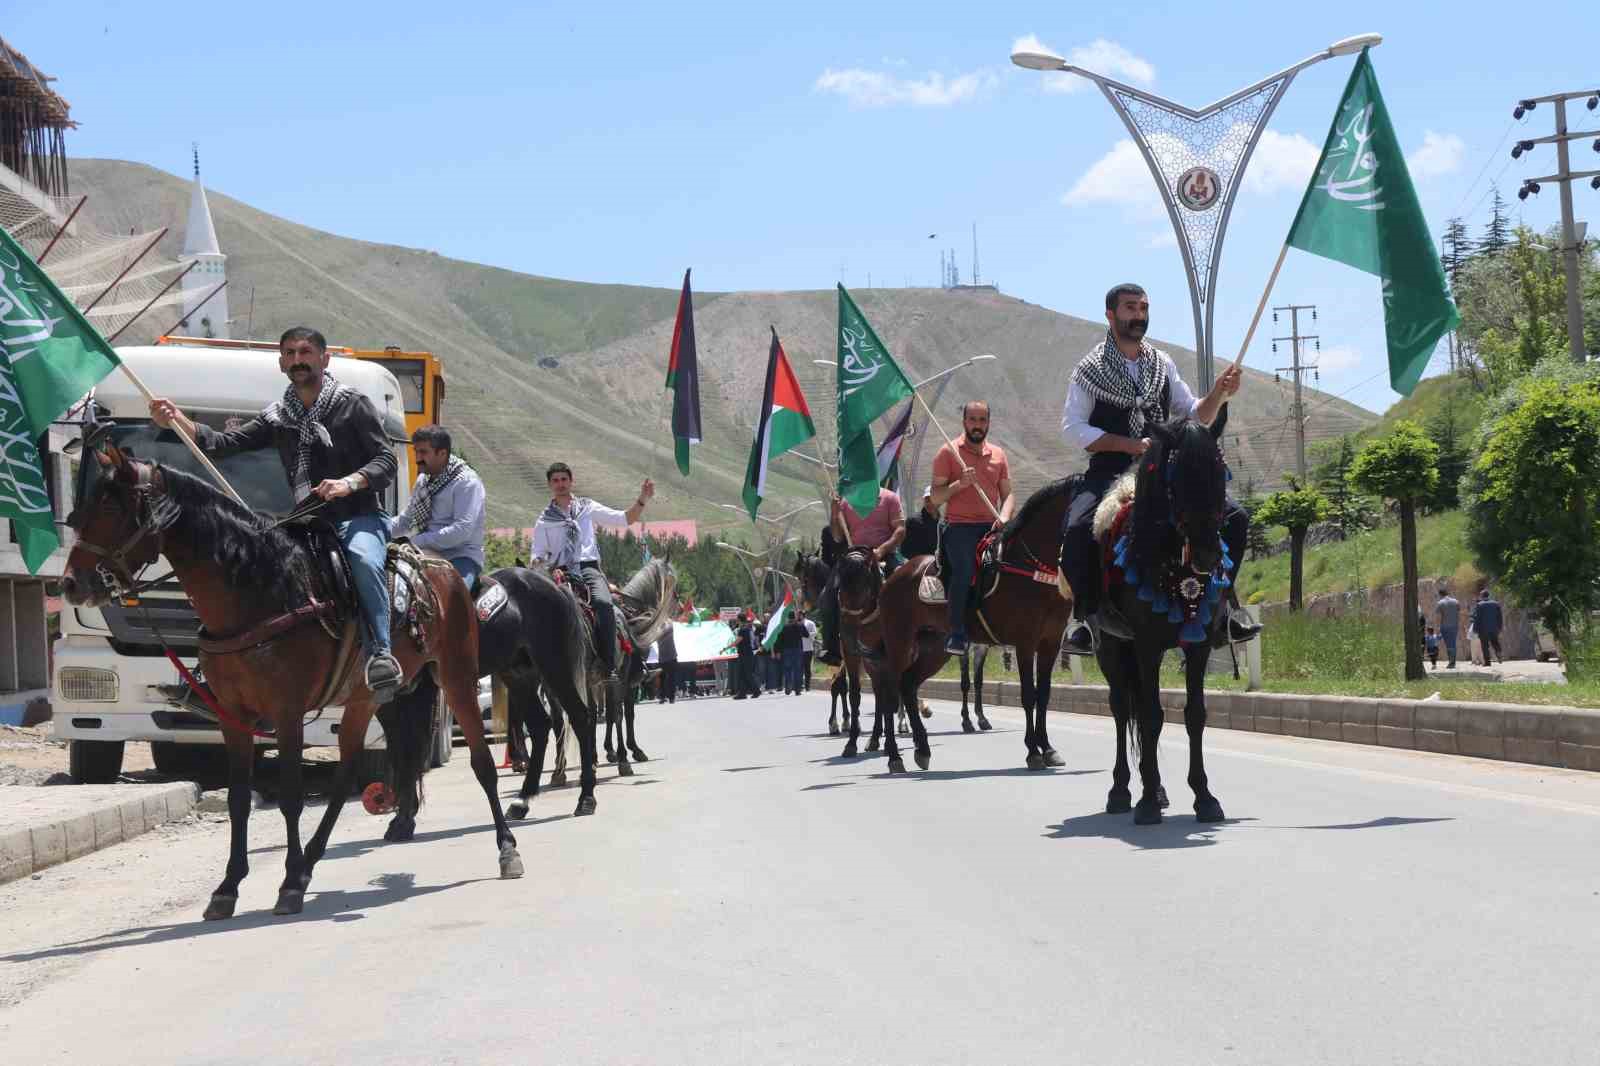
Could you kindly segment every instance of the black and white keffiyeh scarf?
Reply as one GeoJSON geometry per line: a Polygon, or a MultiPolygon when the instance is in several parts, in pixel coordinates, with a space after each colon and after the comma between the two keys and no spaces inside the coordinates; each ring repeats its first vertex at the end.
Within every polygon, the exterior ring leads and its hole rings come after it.
{"type": "Polygon", "coordinates": [[[1096,399],[1129,411],[1129,436],[1141,437],[1146,423],[1163,421],[1168,416],[1161,398],[1167,384],[1166,362],[1160,352],[1142,340],[1140,344],[1137,385],[1124,368],[1127,361],[1117,346],[1113,334],[1108,330],[1105,340],[1079,363],[1073,372],[1073,382],[1096,399]]]}
{"type": "Polygon", "coordinates": [[[462,460],[452,455],[443,472],[437,476],[424,474],[413,497],[413,503],[408,512],[408,524],[420,533],[425,532],[431,519],[434,502],[437,496],[464,473],[469,472],[471,468],[462,460]]]}
{"type": "Polygon", "coordinates": [[[283,398],[265,411],[264,416],[271,424],[297,429],[298,443],[291,479],[294,497],[297,503],[310,494],[313,487],[310,481],[309,468],[312,447],[315,441],[330,449],[333,441],[322,421],[336,403],[354,390],[339,383],[330,372],[324,372],[321,388],[317,398],[309,410],[304,406],[292,382],[286,389],[283,398]]]}
{"type": "Polygon", "coordinates": [[[541,515],[540,521],[565,527],[565,539],[561,548],[549,562],[552,568],[572,569],[580,563],[579,553],[581,540],[579,520],[588,514],[594,503],[593,499],[574,497],[570,513],[562,511],[552,499],[541,515]]]}

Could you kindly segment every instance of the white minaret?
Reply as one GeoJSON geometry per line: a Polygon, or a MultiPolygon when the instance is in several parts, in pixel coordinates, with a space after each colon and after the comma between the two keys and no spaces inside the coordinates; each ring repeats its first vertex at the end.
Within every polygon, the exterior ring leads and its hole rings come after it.
{"type": "Polygon", "coordinates": [[[225,279],[225,256],[220,251],[205,192],[199,176],[198,149],[194,146],[194,178],[185,241],[179,260],[184,266],[195,260],[198,264],[184,276],[181,285],[185,319],[177,332],[187,335],[218,338],[229,338],[227,292],[225,288],[206,299],[206,294],[216,289],[225,279]]]}

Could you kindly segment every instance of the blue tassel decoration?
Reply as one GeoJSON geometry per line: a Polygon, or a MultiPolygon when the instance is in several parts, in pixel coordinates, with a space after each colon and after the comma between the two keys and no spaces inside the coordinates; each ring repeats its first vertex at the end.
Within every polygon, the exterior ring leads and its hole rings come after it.
{"type": "Polygon", "coordinates": [[[1190,619],[1180,630],[1179,639],[1186,643],[1195,644],[1205,642],[1206,634],[1202,624],[1195,619],[1190,619]]]}
{"type": "Polygon", "coordinates": [[[1140,600],[1147,602],[1153,602],[1156,596],[1155,590],[1148,584],[1140,585],[1137,595],[1140,600]]]}
{"type": "Polygon", "coordinates": [[[1155,598],[1152,604],[1153,611],[1158,614],[1167,612],[1169,608],[1169,601],[1164,593],[1158,593],[1155,598]]]}
{"type": "Polygon", "coordinates": [[[1184,621],[1184,614],[1181,608],[1176,605],[1172,605],[1167,612],[1167,621],[1173,623],[1178,623],[1184,621]]]}

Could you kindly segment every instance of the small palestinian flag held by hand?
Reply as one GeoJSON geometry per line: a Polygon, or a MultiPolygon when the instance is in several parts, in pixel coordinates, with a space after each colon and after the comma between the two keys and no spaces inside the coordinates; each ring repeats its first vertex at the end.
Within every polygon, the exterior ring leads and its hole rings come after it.
{"type": "Polygon", "coordinates": [[[773,327],[762,405],[758,417],[742,498],[753,521],[765,494],[769,464],[772,459],[816,436],[808,406],[773,327]]]}
{"type": "Polygon", "coordinates": [[[794,609],[792,589],[786,588],[783,602],[770,618],[766,628],[761,646],[770,652],[773,648],[792,614],[794,609]]]}
{"type": "Polygon", "coordinates": [[[674,391],[672,419],[676,463],[682,475],[690,473],[689,447],[702,439],[697,360],[690,281],[690,270],[686,269],[672,339],[665,387],[674,391]]]}

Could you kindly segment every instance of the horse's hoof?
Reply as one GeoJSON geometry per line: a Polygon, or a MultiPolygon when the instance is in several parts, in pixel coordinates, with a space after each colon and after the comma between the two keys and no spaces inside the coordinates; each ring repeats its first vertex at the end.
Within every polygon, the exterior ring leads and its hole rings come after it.
{"type": "Polygon", "coordinates": [[[1134,825],[1147,825],[1160,824],[1163,820],[1159,806],[1148,797],[1140,801],[1134,810],[1134,825]]]}
{"type": "Polygon", "coordinates": [[[914,752],[914,759],[920,770],[927,770],[931,763],[931,751],[923,751],[919,750],[914,752]]]}
{"type": "Polygon", "coordinates": [[[525,870],[523,862],[514,844],[508,844],[500,849],[499,861],[500,875],[501,879],[517,879],[523,877],[525,870]]]}
{"type": "Polygon", "coordinates": [[[591,795],[581,797],[574,812],[574,816],[586,816],[595,815],[597,808],[597,801],[595,797],[591,795]]]}
{"type": "Polygon", "coordinates": [[[1132,808],[1131,794],[1126,791],[1113,791],[1109,793],[1105,811],[1108,814],[1128,813],[1132,808]]]}
{"type": "Polygon", "coordinates": [[[924,702],[921,706],[921,716],[925,719],[931,718],[933,713],[931,707],[924,702]]]}
{"type": "Polygon", "coordinates": [[[513,775],[525,775],[528,769],[528,765],[526,761],[522,760],[513,760],[510,767],[513,775]]]}
{"type": "Polygon", "coordinates": [[[1065,761],[1054,748],[1046,750],[1043,754],[1043,761],[1045,766],[1050,767],[1065,767],[1065,761]]]}
{"type": "Polygon", "coordinates": [[[565,786],[568,782],[566,772],[558,770],[553,772],[550,779],[550,787],[554,787],[565,786]]]}
{"type": "Polygon", "coordinates": [[[302,912],[304,900],[304,891],[296,889],[282,889],[279,894],[273,913],[280,916],[298,914],[302,912]]]}
{"type": "Polygon", "coordinates": [[[529,815],[529,804],[525,798],[519,798],[508,805],[505,811],[506,817],[511,820],[523,820],[529,815]]]}
{"type": "Polygon", "coordinates": [[[880,741],[875,738],[870,740],[865,749],[868,753],[874,753],[879,751],[881,746],[880,741]]]}
{"type": "Polygon", "coordinates": [[[630,777],[635,774],[630,763],[622,762],[617,765],[617,772],[619,777],[630,777]]]}
{"type": "Polygon", "coordinates": [[[203,914],[203,919],[207,921],[213,921],[231,918],[234,914],[238,896],[228,896],[213,894],[203,914]]]}
{"type": "Polygon", "coordinates": [[[904,761],[898,754],[889,758],[888,763],[888,772],[892,774],[906,773],[904,761]]]}
{"type": "Polygon", "coordinates": [[[854,739],[850,739],[847,743],[842,752],[842,757],[853,757],[858,755],[858,748],[857,743],[854,739]]]}
{"type": "Polygon", "coordinates": [[[384,839],[389,842],[403,842],[413,840],[415,831],[415,822],[413,818],[404,818],[397,814],[391,821],[385,831],[384,839]]]}
{"type": "Polygon", "coordinates": [[[1029,752],[1026,758],[1026,765],[1029,770],[1042,770],[1045,766],[1045,762],[1042,756],[1035,752],[1029,752]]]}
{"type": "Polygon", "coordinates": [[[1219,801],[1213,796],[1196,800],[1195,807],[1196,822],[1213,823],[1225,821],[1225,814],[1219,801]]]}
{"type": "Polygon", "coordinates": [[[829,734],[832,738],[841,735],[840,730],[835,726],[829,726],[829,734]]]}
{"type": "Polygon", "coordinates": [[[962,731],[969,734],[977,732],[977,730],[970,720],[963,718],[962,723],[962,731]]]}
{"type": "Polygon", "coordinates": [[[1158,786],[1157,795],[1157,800],[1161,809],[1166,810],[1170,805],[1169,798],[1164,786],[1158,786]]]}
{"type": "Polygon", "coordinates": [[[605,752],[605,759],[607,763],[615,763],[617,760],[616,754],[612,751],[609,750],[605,752]]]}
{"type": "Polygon", "coordinates": [[[640,749],[631,749],[632,761],[637,762],[645,762],[649,761],[648,756],[640,749]]]}
{"type": "Polygon", "coordinates": [[[993,727],[989,720],[980,716],[978,720],[979,729],[983,731],[990,731],[993,727]]]}

